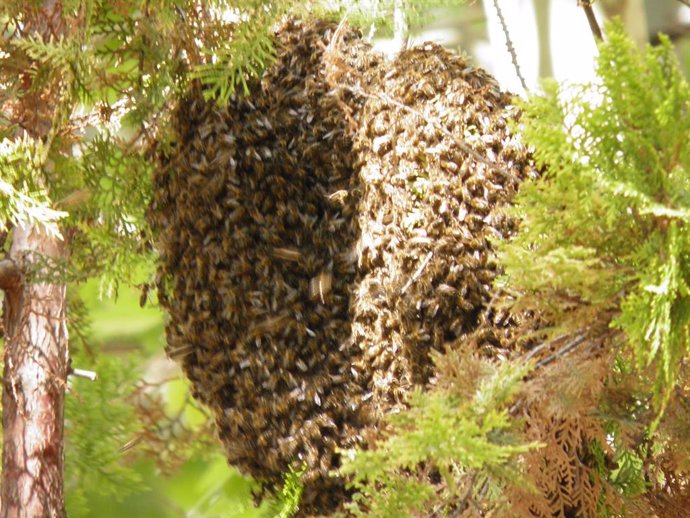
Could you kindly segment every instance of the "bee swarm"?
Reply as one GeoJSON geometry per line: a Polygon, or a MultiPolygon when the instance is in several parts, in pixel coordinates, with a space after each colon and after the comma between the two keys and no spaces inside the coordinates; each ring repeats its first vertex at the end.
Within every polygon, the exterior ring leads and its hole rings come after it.
{"type": "MultiPolygon", "coordinates": [[[[345,497],[344,482],[327,474],[339,465],[337,450],[369,443],[382,416],[403,405],[412,386],[426,383],[432,374],[429,352],[476,331],[489,299],[497,268],[488,238],[510,234],[515,224],[496,210],[512,197],[521,179],[533,172],[528,154],[507,128],[511,100],[485,72],[431,43],[405,52],[389,63],[371,49],[354,30],[327,22],[288,21],[276,34],[278,58],[246,96],[235,96],[226,108],[205,101],[197,88],[179,106],[175,116],[176,138],[169,149],[160,151],[150,221],[158,233],[160,301],[169,314],[167,353],[181,363],[197,398],[212,409],[229,463],[269,485],[280,484],[289,466],[306,465],[302,512],[327,512],[337,507],[345,497]]],[[[499,323],[489,329],[485,342],[499,344],[509,332],[499,323]]]]}

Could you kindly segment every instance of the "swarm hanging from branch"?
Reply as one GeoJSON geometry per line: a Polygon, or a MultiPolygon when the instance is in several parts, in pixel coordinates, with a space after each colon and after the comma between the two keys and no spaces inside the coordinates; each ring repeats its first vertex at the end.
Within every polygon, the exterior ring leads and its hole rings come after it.
{"type": "MultiPolygon", "coordinates": [[[[511,100],[486,73],[433,44],[404,51],[390,64],[367,46],[353,29],[326,22],[288,22],[276,32],[277,60],[258,81],[249,84],[250,95],[233,97],[226,108],[204,100],[196,89],[179,105],[174,123],[177,134],[168,151],[160,151],[150,216],[160,253],[159,293],[170,318],[167,328],[168,354],[181,362],[197,397],[212,409],[229,462],[269,485],[278,484],[290,465],[306,464],[303,512],[327,512],[337,507],[344,498],[343,481],[328,475],[340,465],[337,450],[371,443],[382,416],[404,405],[412,387],[426,385],[433,371],[429,353],[475,330],[489,301],[497,268],[488,238],[508,235],[515,223],[497,210],[511,198],[523,177],[534,173],[527,152],[510,133],[511,100]]],[[[500,347],[511,335],[510,317],[502,316],[484,337],[488,347],[500,347]]]]}

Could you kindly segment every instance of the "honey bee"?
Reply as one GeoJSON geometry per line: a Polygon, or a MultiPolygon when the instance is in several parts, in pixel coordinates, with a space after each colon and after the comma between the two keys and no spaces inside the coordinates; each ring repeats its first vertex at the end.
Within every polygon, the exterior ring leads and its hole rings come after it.
{"type": "Polygon", "coordinates": [[[272,255],[277,258],[282,260],[295,262],[299,261],[301,257],[301,253],[297,249],[282,247],[272,247],[272,255]]]}
{"type": "Polygon", "coordinates": [[[327,196],[328,200],[332,202],[337,205],[344,205],[349,195],[349,191],[345,189],[341,189],[332,193],[327,196]]]}
{"type": "Polygon", "coordinates": [[[141,289],[139,301],[139,305],[142,309],[145,306],[148,299],[149,292],[151,288],[151,286],[149,283],[145,283],[141,285],[141,289]]]}
{"type": "Polygon", "coordinates": [[[312,300],[320,300],[323,305],[325,302],[325,298],[331,291],[333,284],[333,275],[328,272],[321,272],[321,273],[309,280],[309,295],[312,300]]]}
{"type": "Polygon", "coordinates": [[[174,360],[180,360],[184,358],[195,350],[195,346],[192,344],[184,344],[186,345],[181,345],[177,347],[169,347],[167,350],[168,357],[174,360]]]}

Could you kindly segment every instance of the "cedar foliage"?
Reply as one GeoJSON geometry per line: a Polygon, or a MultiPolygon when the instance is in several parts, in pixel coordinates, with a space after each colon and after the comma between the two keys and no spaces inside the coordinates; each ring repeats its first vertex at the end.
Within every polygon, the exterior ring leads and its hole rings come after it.
{"type": "MultiPolygon", "coordinates": [[[[588,413],[598,415],[593,424],[601,430],[599,445],[587,453],[600,458],[592,464],[612,489],[606,501],[598,500],[598,510],[620,508],[627,517],[648,512],[634,508],[630,496],[646,502],[660,515],[671,515],[688,497],[688,440],[680,431],[688,419],[677,407],[687,407],[688,387],[687,368],[690,315],[689,280],[690,155],[686,144],[689,126],[690,87],[680,72],[671,44],[663,37],[661,45],[640,53],[617,22],[608,27],[607,42],[600,47],[597,84],[579,87],[570,92],[547,83],[543,96],[531,98],[524,106],[524,136],[534,148],[536,160],[546,171],[542,179],[525,185],[516,200],[515,213],[523,220],[518,237],[500,247],[508,285],[521,291],[515,304],[538,310],[552,325],[551,334],[586,335],[580,356],[598,355],[606,372],[598,401],[588,413]]],[[[591,379],[600,385],[602,375],[591,379]]]]}
{"type": "Polygon", "coordinates": [[[612,25],[607,43],[601,47],[598,72],[602,84],[575,89],[563,103],[557,85],[545,84],[545,96],[532,98],[525,106],[524,137],[534,148],[537,161],[548,170],[543,180],[526,185],[517,200],[515,212],[523,221],[519,237],[503,248],[502,256],[510,284],[525,291],[519,303],[539,309],[563,330],[582,329],[582,322],[595,322],[603,316],[624,333],[635,354],[637,367],[654,364],[657,373],[652,394],[656,411],[662,413],[676,383],[682,358],[689,350],[687,325],[690,321],[690,302],[688,290],[690,235],[686,226],[690,220],[690,152],[685,145],[690,123],[687,113],[690,90],[678,67],[670,43],[662,37],[662,44],[640,55],[618,25],[612,25]]]}

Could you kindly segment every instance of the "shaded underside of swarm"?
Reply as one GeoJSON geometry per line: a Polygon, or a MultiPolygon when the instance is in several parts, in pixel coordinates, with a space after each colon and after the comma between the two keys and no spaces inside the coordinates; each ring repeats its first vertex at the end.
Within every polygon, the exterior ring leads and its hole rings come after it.
{"type": "Polygon", "coordinates": [[[489,239],[512,233],[515,224],[499,210],[514,194],[521,179],[533,172],[528,154],[510,133],[511,100],[486,73],[434,44],[410,49],[389,63],[369,48],[355,30],[325,22],[288,22],[276,32],[278,58],[260,80],[250,84],[250,95],[234,97],[227,107],[218,107],[193,89],[176,111],[176,139],[159,157],[150,221],[157,231],[160,256],[160,298],[171,319],[166,327],[169,355],[180,361],[197,397],[212,409],[229,462],[269,485],[280,483],[289,466],[306,465],[304,511],[333,510],[344,499],[343,481],[327,475],[339,465],[337,450],[369,443],[382,416],[404,404],[411,387],[425,384],[432,374],[429,353],[479,331],[480,322],[492,321],[481,334],[482,345],[501,347],[510,339],[511,317],[486,310],[497,268],[489,239]]]}

